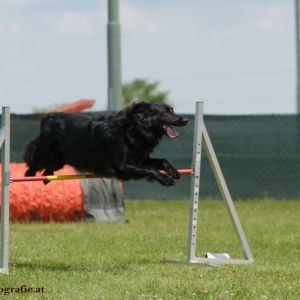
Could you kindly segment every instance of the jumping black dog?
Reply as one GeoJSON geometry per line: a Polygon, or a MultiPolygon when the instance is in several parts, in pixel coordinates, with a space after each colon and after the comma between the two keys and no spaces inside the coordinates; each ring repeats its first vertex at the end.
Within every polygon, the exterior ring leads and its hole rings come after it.
{"type": "Polygon", "coordinates": [[[104,177],[114,177],[122,180],[141,179],[155,180],[163,185],[170,186],[175,184],[175,180],[179,179],[180,175],[174,167],[165,159],[157,159],[148,157],[165,134],[173,139],[179,136],[172,126],[183,126],[187,124],[188,120],[176,114],[171,106],[161,103],[154,103],[138,102],[119,112],[105,112],[95,117],[79,113],[48,113],[42,117],[39,136],[30,142],[25,150],[24,159],[28,167],[25,176],[35,176],[36,172],[43,171],[43,175],[53,175],[54,171],[61,169],[67,163],[80,171],[92,173],[104,177]],[[158,170],[165,170],[167,174],[162,174],[158,170]]]}

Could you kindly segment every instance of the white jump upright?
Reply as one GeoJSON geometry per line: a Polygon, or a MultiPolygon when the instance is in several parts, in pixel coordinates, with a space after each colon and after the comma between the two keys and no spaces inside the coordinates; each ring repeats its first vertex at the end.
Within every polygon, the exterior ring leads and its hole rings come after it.
{"type": "Polygon", "coordinates": [[[2,164],[1,177],[2,178],[1,183],[1,230],[0,263],[0,273],[8,273],[9,251],[9,195],[10,175],[10,171],[9,167],[10,161],[10,111],[9,107],[2,107],[2,123],[0,131],[0,138],[1,160],[2,164]]]}
{"type": "Polygon", "coordinates": [[[238,216],[233,202],[227,186],[213,147],[203,119],[203,102],[196,102],[196,108],[194,130],[194,138],[193,153],[192,168],[194,171],[191,182],[190,215],[188,234],[188,245],[187,259],[184,261],[175,260],[170,262],[178,262],[194,264],[211,264],[215,265],[222,264],[248,264],[253,262],[254,260],[238,216]],[[221,195],[225,203],[241,247],[245,259],[230,259],[226,253],[213,253],[213,258],[205,257],[197,257],[196,254],[197,234],[198,216],[198,208],[200,185],[200,174],[201,156],[202,144],[203,144],[216,181],[221,195]]]}

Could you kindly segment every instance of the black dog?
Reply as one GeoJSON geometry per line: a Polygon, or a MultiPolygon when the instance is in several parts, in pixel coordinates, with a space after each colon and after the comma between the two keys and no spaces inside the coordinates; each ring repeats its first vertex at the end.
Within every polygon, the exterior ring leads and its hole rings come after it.
{"type": "Polygon", "coordinates": [[[149,180],[155,180],[163,185],[170,186],[175,184],[175,180],[180,178],[180,173],[165,159],[153,159],[148,156],[158,144],[164,135],[174,138],[178,137],[177,132],[170,126],[185,126],[188,120],[174,113],[173,108],[166,104],[139,102],[119,112],[106,112],[94,117],[78,113],[48,113],[41,119],[40,133],[38,137],[30,142],[25,152],[24,159],[28,166],[25,176],[34,176],[37,171],[43,171],[43,175],[53,175],[54,171],[61,169],[65,164],[69,164],[78,170],[93,173],[105,177],[114,177],[124,180],[145,178],[149,180]],[[162,174],[158,170],[165,170],[167,174],[162,174]]]}

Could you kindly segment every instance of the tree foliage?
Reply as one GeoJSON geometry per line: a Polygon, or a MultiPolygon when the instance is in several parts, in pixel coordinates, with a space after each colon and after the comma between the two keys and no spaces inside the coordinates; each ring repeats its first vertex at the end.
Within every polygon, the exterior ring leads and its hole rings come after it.
{"type": "Polygon", "coordinates": [[[168,92],[166,91],[162,91],[158,90],[159,83],[158,81],[152,82],[150,82],[145,79],[135,79],[133,81],[123,85],[122,90],[124,106],[127,106],[131,104],[135,101],[140,101],[140,100],[148,102],[166,102],[168,97],[168,92]]]}

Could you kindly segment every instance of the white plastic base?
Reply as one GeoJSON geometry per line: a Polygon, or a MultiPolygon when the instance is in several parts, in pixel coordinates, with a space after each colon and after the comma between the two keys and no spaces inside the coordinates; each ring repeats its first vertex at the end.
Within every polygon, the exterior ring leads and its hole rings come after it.
{"type": "Polygon", "coordinates": [[[254,259],[247,260],[243,259],[226,259],[210,258],[206,258],[198,257],[189,261],[187,260],[168,260],[165,262],[172,263],[178,263],[193,264],[212,265],[227,265],[225,264],[232,265],[237,265],[252,264],[254,261],[254,259]]]}
{"type": "Polygon", "coordinates": [[[0,268],[0,273],[7,274],[8,272],[8,268],[0,268]]]}

